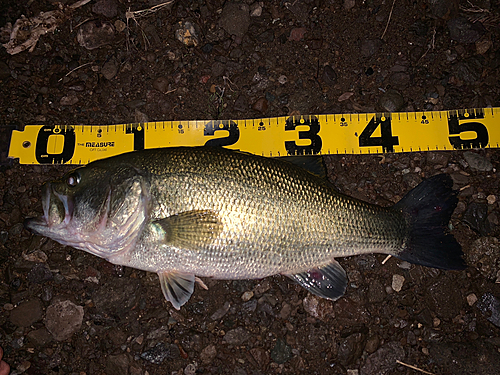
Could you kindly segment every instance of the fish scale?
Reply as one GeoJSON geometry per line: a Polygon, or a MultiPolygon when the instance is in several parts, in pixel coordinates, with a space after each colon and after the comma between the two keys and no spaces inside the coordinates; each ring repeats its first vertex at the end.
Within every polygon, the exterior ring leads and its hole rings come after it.
{"type": "Polygon", "coordinates": [[[27,220],[26,226],[33,231],[102,257],[113,263],[158,273],[164,295],[177,308],[186,303],[193,292],[196,276],[224,279],[261,278],[276,274],[284,274],[319,296],[335,300],[344,294],[347,283],[346,273],[334,258],[374,252],[389,254],[414,263],[446,269],[461,269],[465,267],[460,246],[445,228],[458,201],[449,176],[441,175],[429,179],[411,191],[395,206],[386,208],[370,204],[339,193],[325,180],[288,161],[218,148],[186,147],[138,151],[97,161],[73,171],[54,182],[48,183],[44,191],[44,217],[27,220]],[[67,239],[66,233],[77,233],[80,240],[67,239]],[[105,241],[101,233],[94,233],[95,229],[105,231],[105,241]]]}

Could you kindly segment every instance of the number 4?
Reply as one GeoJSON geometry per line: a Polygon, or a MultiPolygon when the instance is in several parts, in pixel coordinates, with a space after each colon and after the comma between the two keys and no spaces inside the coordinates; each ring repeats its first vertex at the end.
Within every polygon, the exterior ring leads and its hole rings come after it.
{"type": "Polygon", "coordinates": [[[394,152],[394,146],[399,144],[399,138],[392,135],[391,120],[389,116],[379,116],[377,115],[372,118],[363,131],[359,137],[359,147],[380,146],[383,148],[383,152],[394,152]],[[380,125],[381,136],[377,137],[374,137],[373,134],[380,125]]]}

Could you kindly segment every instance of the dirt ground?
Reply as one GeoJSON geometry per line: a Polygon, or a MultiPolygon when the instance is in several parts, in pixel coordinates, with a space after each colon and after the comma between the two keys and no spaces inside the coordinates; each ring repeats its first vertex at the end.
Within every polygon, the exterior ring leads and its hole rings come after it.
{"type": "MultiPolygon", "coordinates": [[[[285,277],[276,276],[260,280],[225,281],[205,280],[209,290],[197,287],[190,301],[178,312],[163,299],[157,275],[113,265],[99,258],[28,232],[23,226],[24,218],[42,215],[40,184],[61,176],[69,167],[20,165],[6,157],[11,131],[27,124],[114,124],[161,120],[255,118],[295,114],[350,113],[500,107],[500,3],[488,0],[365,0],[220,1],[210,1],[95,0],[74,9],[51,0],[0,2],[0,36],[6,44],[10,33],[5,30],[22,16],[43,18],[42,27],[55,29],[42,34],[32,50],[11,55],[0,47],[0,343],[13,374],[250,374],[500,374],[500,340],[499,151],[495,149],[379,155],[341,155],[325,157],[330,179],[341,192],[381,205],[390,206],[426,177],[439,173],[451,174],[460,199],[452,219],[453,234],[462,245],[469,267],[466,271],[444,271],[412,265],[376,254],[339,259],[349,276],[347,295],[335,302],[317,299],[285,277]],[[50,20],[40,13],[54,11],[50,20]]],[[[33,22],[22,27],[13,49],[30,39],[33,22]]]]}

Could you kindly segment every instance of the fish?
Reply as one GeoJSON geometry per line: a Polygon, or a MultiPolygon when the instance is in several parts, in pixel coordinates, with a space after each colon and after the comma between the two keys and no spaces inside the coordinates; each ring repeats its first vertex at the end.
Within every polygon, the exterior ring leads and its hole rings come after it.
{"type": "Polygon", "coordinates": [[[449,230],[448,224],[458,201],[451,177],[445,174],[434,175],[422,182],[391,207],[382,207],[341,194],[327,179],[300,166],[291,159],[265,157],[228,149],[204,146],[148,149],[123,154],[92,162],[67,173],[60,179],[42,185],[43,216],[25,220],[25,227],[34,233],[103,258],[114,264],[157,273],[164,296],[178,310],[191,298],[196,281],[204,286],[201,277],[219,279],[259,279],[278,274],[287,276],[315,295],[335,301],[344,295],[347,285],[346,272],[335,258],[371,253],[387,254],[411,263],[447,270],[462,270],[466,268],[461,247],[449,230]]]}

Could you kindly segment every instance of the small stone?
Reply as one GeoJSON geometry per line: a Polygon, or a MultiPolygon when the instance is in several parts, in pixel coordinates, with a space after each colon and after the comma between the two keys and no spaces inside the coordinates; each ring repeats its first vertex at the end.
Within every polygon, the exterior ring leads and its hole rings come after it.
{"type": "Polygon", "coordinates": [[[342,94],[341,94],[338,99],[339,103],[340,102],[347,100],[355,94],[352,92],[346,92],[342,94]]]}
{"type": "Polygon", "coordinates": [[[487,201],[489,205],[491,205],[495,203],[496,201],[496,196],[494,195],[488,195],[487,197],[487,201]]]}
{"type": "Polygon", "coordinates": [[[194,375],[196,372],[196,365],[191,363],[192,364],[188,364],[184,369],[184,375],[194,375]]]}
{"type": "Polygon", "coordinates": [[[479,40],[481,36],[485,33],[485,29],[480,22],[473,23],[464,17],[459,17],[451,19],[446,23],[450,32],[450,38],[460,43],[468,44],[473,43],[479,40]]]}
{"type": "Polygon", "coordinates": [[[69,95],[63,96],[60,100],[60,105],[65,106],[71,106],[77,103],[78,103],[79,99],[75,92],[71,91],[67,94],[69,95]]]}
{"type": "Polygon", "coordinates": [[[491,232],[491,225],[488,219],[488,206],[486,203],[482,203],[472,202],[467,207],[465,212],[463,216],[463,221],[469,225],[472,229],[480,233],[481,235],[486,236],[491,232]]]}
{"type": "Polygon", "coordinates": [[[205,365],[209,365],[214,360],[217,355],[217,351],[215,345],[209,345],[202,350],[200,354],[200,361],[205,365]]]}
{"type": "Polygon", "coordinates": [[[236,346],[240,345],[249,339],[251,335],[243,328],[242,327],[238,327],[238,328],[228,331],[224,336],[224,340],[227,344],[236,346]]]}
{"type": "Polygon", "coordinates": [[[106,360],[106,375],[120,375],[127,374],[130,361],[129,356],[125,353],[120,354],[108,356],[106,360]]]}
{"type": "Polygon", "coordinates": [[[465,159],[469,166],[472,170],[490,172],[493,168],[493,166],[491,162],[486,158],[474,152],[468,151],[463,154],[465,159]]]}
{"type": "Polygon", "coordinates": [[[355,0],[344,0],[343,6],[345,10],[349,10],[353,8],[355,5],[355,0]]]}
{"type": "Polygon", "coordinates": [[[270,354],[271,358],[275,363],[282,364],[288,361],[292,356],[292,352],[290,346],[287,345],[285,341],[281,339],[277,339],[276,343],[270,354]]]}
{"type": "Polygon", "coordinates": [[[27,276],[28,281],[31,283],[40,284],[53,280],[53,275],[49,268],[46,264],[42,263],[36,263],[29,272],[27,276]]]}
{"type": "Polygon", "coordinates": [[[268,365],[270,360],[270,356],[268,351],[262,348],[258,347],[259,348],[251,348],[250,353],[254,359],[257,363],[260,369],[266,369],[268,365]]]}
{"type": "Polygon", "coordinates": [[[284,75],[280,75],[278,79],[278,82],[283,85],[287,82],[287,77],[284,75]]]}
{"type": "Polygon", "coordinates": [[[253,17],[260,17],[262,14],[263,7],[262,4],[264,3],[260,2],[256,2],[250,6],[250,16],[253,17]]]}
{"type": "Polygon", "coordinates": [[[98,20],[93,20],[85,23],[81,25],[77,33],[77,40],[80,45],[85,48],[91,50],[98,48],[105,45],[113,43],[115,39],[115,31],[114,27],[111,23],[107,22],[102,22],[98,20]]]}
{"type": "Polygon", "coordinates": [[[104,64],[101,70],[101,72],[105,78],[109,80],[113,79],[116,75],[118,71],[118,65],[114,59],[111,59],[104,64]]]}
{"type": "Polygon", "coordinates": [[[473,306],[477,301],[477,297],[474,293],[470,293],[472,294],[467,295],[467,301],[469,305],[469,306],[473,306]]]}
{"type": "Polygon", "coordinates": [[[253,291],[246,291],[246,293],[245,291],[241,297],[242,300],[246,302],[247,301],[248,301],[252,298],[254,294],[253,291]]]}
{"type": "Polygon", "coordinates": [[[45,319],[45,325],[47,329],[53,336],[56,341],[63,341],[70,338],[73,334],[79,330],[83,321],[84,311],[83,307],[75,305],[74,303],[68,300],[60,301],[53,304],[48,307],[45,319]]]}
{"type": "Polygon", "coordinates": [[[481,298],[477,305],[479,309],[491,323],[500,328],[500,300],[491,293],[485,293],[481,298]]]}
{"type": "Polygon", "coordinates": [[[118,2],[115,0],[97,0],[95,4],[92,7],[92,12],[96,13],[97,14],[102,15],[108,18],[112,18],[117,16],[118,10],[118,2]]]}
{"type": "Polygon", "coordinates": [[[474,44],[476,45],[476,50],[478,54],[483,55],[491,48],[493,44],[491,40],[487,39],[485,39],[483,40],[478,41],[474,44]]]}
{"type": "Polygon", "coordinates": [[[467,263],[471,266],[477,268],[484,277],[493,281],[496,281],[498,273],[500,270],[500,241],[495,237],[481,237],[474,241],[470,247],[470,250],[466,253],[467,263]]]}
{"type": "Polygon", "coordinates": [[[250,10],[248,5],[243,3],[235,2],[226,2],[223,8],[220,18],[219,24],[228,34],[236,36],[242,38],[246,33],[250,25],[250,10]]]}
{"type": "Polygon", "coordinates": [[[268,100],[267,102],[266,98],[260,98],[252,105],[252,109],[259,112],[263,114],[267,112],[268,106],[268,100]]]}
{"type": "Polygon", "coordinates": [[[194,47],[198,46],[199,41],[197,32],[193,24],[189,21],[180,21],[177,28],[175,32],[175,36],[177,40],[178,40],[185,45],[189,47],[194,47]]]}
{"type": "Polygon", "coordinates": [[[382,40],[378,39],[366,39],[361,42],[360,48],[360,52],[363,57],[367,58],[373,56],[379,49],[382,45],[382,40]]]}
{"type": "Polygon", "coordinates": [[[360,367],[360,375],[385,374],[392,370],[398,365],[397,362],[403,360],[405,356],[405,351],[399,342],[389,342],[367,357],[365,363],[360,367]]]}
{"type": "Polygon", "coordinates": [[[169,81],[167,77],[161,76],[162,77],[157,77],[153,82],[153,88],[163,93],[166,93],[168,90],[169,85],[169,81]]]}
{"type": "Polygon", "coordinates": [[[322,320],[328,316],[333,314],[333,307],[331,301],[318,297],[312,294],[308,294],[303,301],[303,306],[305,311],[310,315],[315,318],[322,320]]]}
{"type": "Polygon", "coordinates": [[[29,327],[34,323],[42,319],[43,315],[43,306],[41,302],[38,298],[35,298],[22,303],[13,309],[10,314],[10,321],[15,325],[21,327],[29,327]]]}
{"type": "Polygon", "coordinates": [[[397,292],[400,292],[404,283],[405,279],[404,276],[396,274],[393,275],[392,284],[392,289],[397,292]]]}
{"type": "Polygon", "coordinates": [[[293,41],[301,41],[304,37],[307,30],[306,28],[302,27],[300,28],[295,28],[291,30],[288,40],[293,41]]]}
{"type": "Polygon", "coordinates": [[[234,108],[235,110],[241,112],[245,112],[248,110],[249,106],[247,97],[243,94],[240,94],[236,100],[235,99],[234,108]]]}
{"type": "Polygon", "coordinates": [[[434,317],[433,320],[433,325],[434,327],[438,327],[440,325],[441,321],[438,317],[434,317]]]}
{"type": "Polygon", "coordinates": [[[324,83],[331,86],[335,85],[337,81],[337,75],[334,69],[329,65],[325,65],[323,69],[322,79],[324,83]]]}
{"type": "Polygon", "coordinates": [[[121,32],[123,32],[126,28],[126,23],[121,20],[116,20],[114,23],[114,28],[115,26],[116,31],[121,32]]]}
{"type": "Polygon", "coordinates": [[[175,359],[180,357],[180,351],[177,345],[173,344],[167,346],[162,342],[156,344],[156,346],[151,349],[146,351],[141,354],[141,358],[150,362],[156,365],[162,364],[165,359],[175,359]]]}
{"type": "Polygon", "coordinates": [[[379,100],[379,105],[383,111],[390,112],[398,112],[404,107],[405,103],[404,99],[401,94],[397,90],[390,89],[383,93],[379,100]]]}
{"type": "Polygon", "coordinates": [[[231,306],[232,305],[228,302],[225,302],[223,306],[222,306],[212,314],[211,319],[214,320],[218,320],[225,316],[226,314],[229,310],[231,306]]]}

